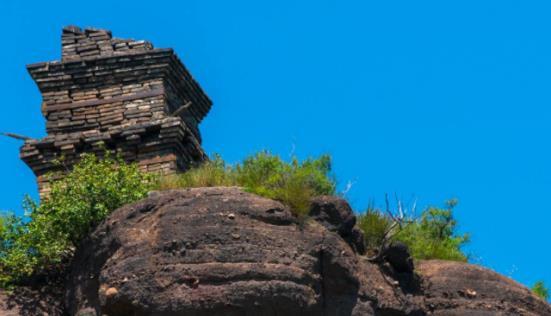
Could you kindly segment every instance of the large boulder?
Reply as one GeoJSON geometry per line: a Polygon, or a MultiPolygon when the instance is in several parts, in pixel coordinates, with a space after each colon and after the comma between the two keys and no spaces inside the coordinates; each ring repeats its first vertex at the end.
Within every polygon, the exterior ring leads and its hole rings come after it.
{"type": "Polygon", "coordinates": [[[476,316],[499,315],[531,315],[536,316],[551,315],[551,308],[548,303],[537,297],[527,288],[510,279],[492,271],[478,266],[464,263],[436,260],[417,262],[416,270],[422,277],[424,302],[428,311],[435,315],[469,315],[476,316]]]}
{"type": "Polygon", "coordinates": [[[201,188],[157,193],[140,202],[117,210],[90,235],[76,255],[68,286],[66,301],[70,314],[83,315],[246,315],[296,315],[351,314],[360,309],[359,305],[370,305],[357,300],[360,284],[357,275],[358,258],[352,247],[339,236],[313,220],[297,221],[288,208],[281,203],[244,192],[238,188],[201,188]]]}
{"type": "Polygon", "coordinates": [[[310,215],[307,220],[299,220],[281,203],[244,192],[236,187],[219,187],[158,192],[139,202],[116,210],[90,234],[77,251],[64,288],[64,309],[56,293],[35,290],[26,296],[0,295],[0,314],[5,315],[118,315],[200,315],[376,315],[380,316],[427,315],[551,315],[551,307],[518,283],[481,267],[462,263],[439,261],[424,261],[413,264],[406,246],[394,243],[385,253],[381,261],[371,262],[362,255],[364,250],[363,239],[355,224],[355,217],[346,201],[333,197],[320,197],[313,200],[310,215]]]}
{"type": "Polygon", "coordinates": [[[364,254],[366,250],[364,237],[362,232],[356,225],[356,216],[347,201],[341,198],[333,196],[318,196],[313,199],[311,205],[311,209],[309,213],[310,218],[318,222],[328,230],[331,232],[337,232],[358,254],[364,254]]]}

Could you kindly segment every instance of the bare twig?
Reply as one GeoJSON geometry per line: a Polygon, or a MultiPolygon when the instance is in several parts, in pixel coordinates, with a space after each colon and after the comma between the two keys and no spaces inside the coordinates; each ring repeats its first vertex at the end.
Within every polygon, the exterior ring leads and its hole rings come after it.
{"type": "Polygon", "coordinates": [[[170,115],[175,116],[176,116],[180,115],[183,111],[190,107],[192,103],[190,102],[192,101],[188,101],[188,102],[181,106],[177,109],[170,115]]]}
{"type": "Polygon", "coordinates": [[[23,140],[24,141],[32,139],[33,138],[22,135],[13,133],[1,133],[2,135],[19,140],[23,140]]]}
{"type": "Polygon", "coordinates": [[[341,192],[341,196],[346,196],[352,188],[356,182],[357,181],[353,181],[349,180],[346,185],[345,189],[341,192]]]}
{"type": "MultiPolygon", "coordinates": [[[[394,236],[402,230],[409,224],[413,223],[413,219],[408,219],[407,214],[407,210],[405,210],[402,202],[396,195],[397,207],[396,212],[391,211],[388,195],[389,194],[385,194],[386,213],[388,217],[391,221],[391,223],[384,232],[379,246],[375,255],[367,258],[368,261],[379,261],[382,257],[385,251],[391,242],[394,236]]],[[[413,208],[417,207],[416,206],[416,202],[415,200],[413,208]]]]}

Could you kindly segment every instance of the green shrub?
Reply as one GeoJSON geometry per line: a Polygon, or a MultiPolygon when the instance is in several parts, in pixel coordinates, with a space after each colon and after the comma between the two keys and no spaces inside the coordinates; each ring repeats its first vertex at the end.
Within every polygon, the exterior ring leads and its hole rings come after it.
{"type": "Polygon", "coordinates": [[[244,160],[242,164],[236,165],[234,169],[235,177],[239,185],[244,187],[247,191],[276,200],[279,200],[290,206],[296,216],[305,216],[309,210],[310,202],[311,198],[318,195],[334,194],[335,190],[335,180],[329,174],[331,170],[331,161],[329,156],[324,155],[316,159],[308,159],[300,163],[297,158],[293,158],[290,163],[284,161],[279,157],[265,152],[261,152],[244,160]]]}
{"type": "MultiPolygon", "coordinates": [[[[413,257],[417,259],[436,259],[460,261],[467,261],[468,258],[460,248],[470,240],[468,234],[458,235],[456,231],[456,222],[453,216],[453,209],[457,202],[453,200],[447,203],[447,208],[427,207],[418,218],[403,218],[401,227],[396,226],[395,230],[391,237],[392,240],[400,241],[404,243],[408,246],[413,257]]],[[[360,216],[359,221],[359,225],[366,237],[366,243],[371,252],[376,251],[380,246],[383,240],[384,235],[393,222],[393,219],[379,211],[371,210],[360,216]]]]}
{"type": "Polygon", "coordinates": [[[383,215],[379,210],[369,207],[366,212],[358,216],[357,221],[359,228],[363,231],[365,240],[369,255],[376,255],[386,236],[389,229],[390,229],[392,222],[389,217],[383,215]]]}
{"type": "Polygon", "coordinates": [[[549,289],[548,289],[543,281],[537,281],[531,289],[534,294],[545,300],[549,300],[550,297],[549,293],[549,289]]]}
{"type": "Polygon", "coordinates": [[[421,259],[438,259],[460,261],[466,262],[468,258],[462,251],[461,247],[469,241],[469,236],[465,234],[459,236],[456,232],[456,222],[453,216],[452,211],[453,207],[445,209],[430,207],[422,213],[420,218],[408,225],[405,225],[403,229],[398,232],[395,238],[403,242],[408,245],[414,258],[421,259]]]}
{"type": "Polygon", "coordinates": [[[310,159],[300,162],[295,157],[289,162],[284,161],[279,157],[263,151],[247,158],[240,164],[229,166],[218,156],[180,175],[160,178],[158,189],[215,186],[240,186],[249,192],[280,201],[290,206],[296,216],[302,217],[308,212],[311,198],[316,195],[335,194],[335,179],[330,175],[331,169],[331,161],[329,156],[324,155],[316,159],[310,159]]]}
{"type": "Polygon", "coordinates": [[[335,182],[329,175],[331,168],[329,156],[323,156],[317,159],[309,159],[301,163],[295,158],[290,164],[268,153],[260,153],[245,159],[244,163],[231,167],[226,165],[221,158],[217,157],[180,175],[158,178],[140,172],[136,164],[126,164],[120,159],[107,155],[101,159],[89,154],[83,155],[81,161],[65,176],[60,180],[52,182],[50,194],[39,205],[27,197],[23,203],[29,217],[26,221],[12,214],[3,214],[0,218],[0,285],[4,287],[34,274],[54,270],[62,266],[65,261],[70,258],[81,240],[114,209],[142,198],[154,187],[161,189],[184,187],[227,186],[236,185],[245,187],[248,191],[278,200],[289,205],[297,215],[305,215],[308,210],[311,197],[322,194],[334,194],[335,182]]]}
{"type": "Polygon", "coordinates": [[[0,286],[5,287],[10,284],[13,280],[19,276],[32,274],[35,261],[30,257],[29,253],[31,249],[27,246],[27,231],[27,227],[22,221],[21,217],[16,216],[11,213],[4,213],[0,215],[0,286]]]}
{"type": "Polygon", "coordinates": [[[70,257],[81,240],[93,227],[99,223],[113,210],[125,204],[133,202],[145,197],[152,183],[152,177],[140,172],[136,164],[126,164],[120,159],[107,155],[102,160],[87,153],[68,175],[51,184],[51,192],[39,205],[28,198],[24,201],[24,206],[30,218],[25,224],[22,219],[11,215],[6,215],[1,218],[0,236],[1,240],[0,259],[0,281],[5,285],[21,279],[29,275],[54,268],[70,257]]]}
{"type": "Polygon", "coordinates": [[[201,187],[224,186],[232,186],[237,185],[232,169],[226,166],[225,162],[216,154],[214,158],[199,165],[181,174],[164,176],[159,178],[156,189],[162,190],[182,188],[201,187]]]}

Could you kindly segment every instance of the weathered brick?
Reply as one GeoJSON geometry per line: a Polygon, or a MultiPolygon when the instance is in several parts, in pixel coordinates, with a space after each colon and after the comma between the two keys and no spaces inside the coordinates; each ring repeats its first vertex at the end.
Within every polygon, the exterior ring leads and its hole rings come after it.
{"type": "Polygon", "coordinates": [[[83,152],[102,154],[103,148],[116,148],[125,160],[138,162],[143,171],[171,173],[187,169],[190,164],[207,158],[200,145],[201,139],[197,125],[210,110],[211,102],[171,49],[154,49],[151,43],[144,41],[113,39],[110,31],[97,29],[83,29],[70,25],[62,30],[62,59],[58,61],[28,65],[28,70],[43,95],[42,110],[45,116],[48,136],[39,140],[28,140],[22,148],[20,156],[36,174],[41,196],[50,191],[48,180],[44,175],[51,171],[58,171],[54,160],[64,154],[66,166],[76,163],[83,152]],[[178,107],[189,102],[191,106],[180,113],[172,114],[178,107]]]}

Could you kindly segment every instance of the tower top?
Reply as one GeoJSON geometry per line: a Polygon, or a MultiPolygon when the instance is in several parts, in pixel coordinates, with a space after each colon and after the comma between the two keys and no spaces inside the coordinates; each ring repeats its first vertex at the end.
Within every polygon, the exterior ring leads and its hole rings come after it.
{"type": "Polygon", "coordinates": [[[82,29],[76,26],[68,26],[63,28],[61,40],[62,48],[62,61],[68,61],[95,58],[101,56],[105,56],[122,55],[135,52],[141,52],[153,49],[153,45],[148,41],[140,40],[113,38],[111,31],[103,29],[91,28],[82,29]]]}
{"type": "Polygon", "coordinates": [[[113,38],[110,30],[69,26],[62,29],[62,60],[31,64],[26,67],[42,93],[42,112],[46,120],[47,137],[39,140],[27,139],[21,150],[21,157],[37,176],[41,193],[46,192],[49,179],[46,175],[60,168],[55,163],[63,156],[65,167],[70,167],[77,161],[82,153],[89,152],[100,154],[106,149],[119,151],[128,162],[136,162],[146,171],[169,173],[184,170],[194,163],[205,159],[205,155],[200,145],[201,141],[198,125],[210,109],[212,103],[172,49],[156,49],[149,41],[113,38]]]}

